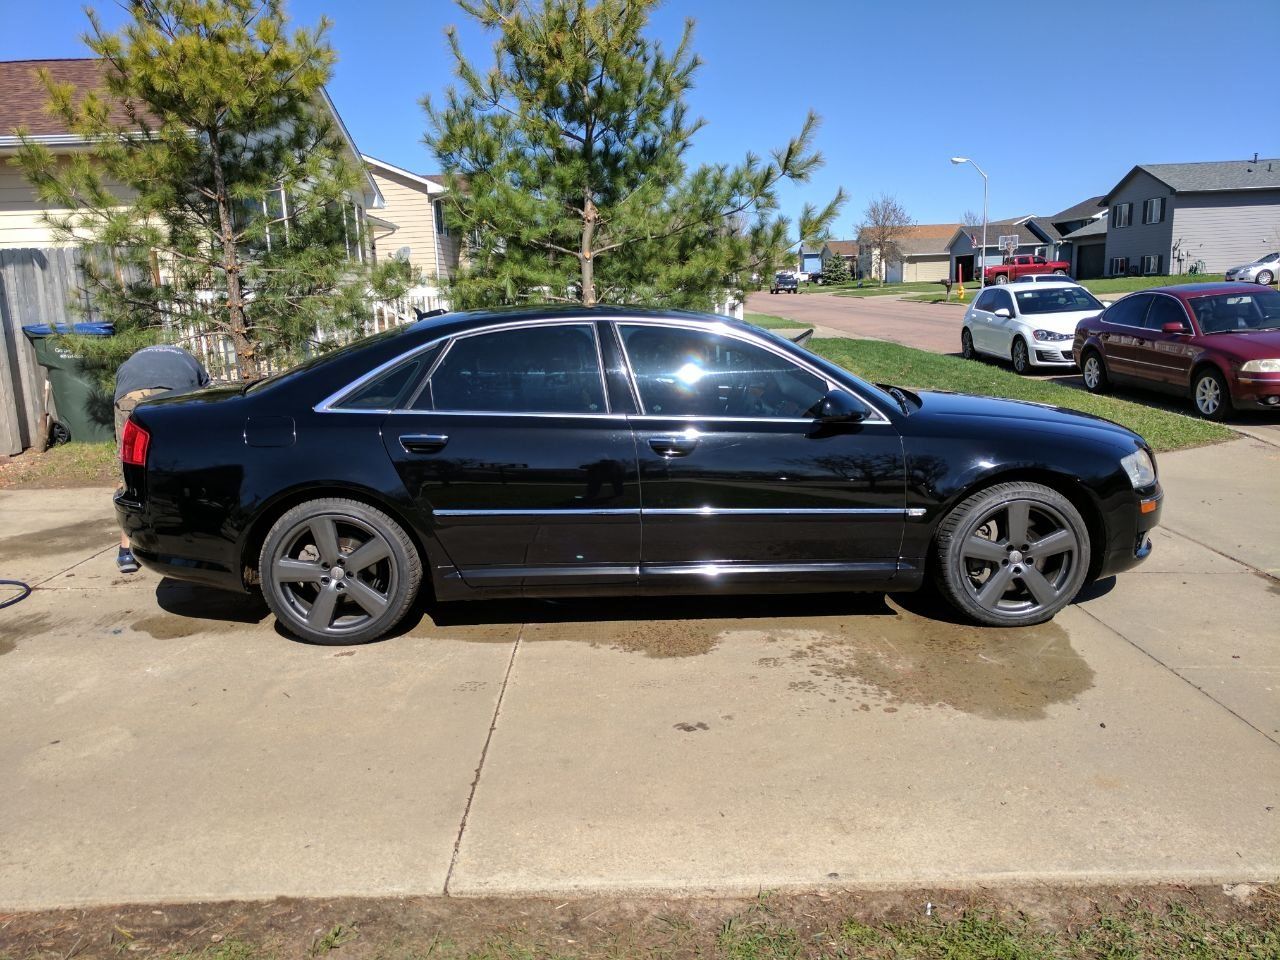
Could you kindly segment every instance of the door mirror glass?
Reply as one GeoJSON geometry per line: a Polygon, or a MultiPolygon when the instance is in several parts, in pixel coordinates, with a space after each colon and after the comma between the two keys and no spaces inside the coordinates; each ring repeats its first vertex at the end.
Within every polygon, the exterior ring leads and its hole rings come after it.
{"type": "Polygon", "coordinates": [[[844,390],[832,389],[822,398],[818,419],[825,423],[852,422],[861,422],[868,416],[869,410],[860,400],[844,390]]]}
{"type": "Polygon", "coordinates": [[[1005,307],[1002,307],[997,309],[993,312],[996,317],[1007,318],[1011,318],[1012,314],[1009,308],[1005,307]]]}

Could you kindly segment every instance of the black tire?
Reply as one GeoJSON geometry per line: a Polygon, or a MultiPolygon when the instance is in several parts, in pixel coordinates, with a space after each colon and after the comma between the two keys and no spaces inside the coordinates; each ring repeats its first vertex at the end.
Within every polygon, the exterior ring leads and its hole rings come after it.
{"type": "Polygon", "coordinates": [[[258,564],[264,599],[283,629],[311,643],[338,645],[370,643],[394,628],[403,618],[418,593],[422,577],[422,561],[415,546],[403,528],[383,512],[360,501],[338,498],[310,500],[291,509],[278,519],[266,537],[258,564]]]}
{"type": "Polygon", "coordinates": [[[773,294],[777,294],[777,289],[770,288],[770,294],[773,295],[773,294]]]}
{"type": "Polygon", "coordinates": [[[1110,382],[1102,356],[1095,349],[1090,349],[1083,352],[1081,358],[1081,374],[1086,388],[1089,392],[1097,394],[1104,394],[1110,391],[1110,382]]]}
{"type": "Polygon", "coordinates": [[[935,576],[938,588],[951,605],[969,619],[988,626],[1027,626],[1047,621],[1072,601],[1087,579],[1091,553],[1087,525],[1072,502],[1047,486],[1029,482],[1010,482],[983,489],[957,504],[941,522],[935,541],[935,576]]]}
{"type": "Polygon", "coordinates": [[[1014,338],[1011,350],[1011,360],[1014,371],[1020,375],[1026,375],[1031,372],[1032,366],[1029,354],[1029,349],[1024,339],[1019,336],[1014,338]]]}
{"type": "Polygon", "coordinates": [[[1256,282],[1261,285],[1268,286],[1274,282],[1276,276],[1269,270],[1262,270],[1255,277],[1256,282]]]}
{"type": "Polygon", "coordinates": [[[1231,397],[1227,383],[1220,373],[1214,367],[1205,367],[1194,373],[1191,390],[1191,400],[1197,414],[1204,419],[1217,422],[1226,421],[1232,409],[1231,397]]]}
{"type": "Polygon", "coordinates": [[[967,327],[963,327],[961,337],[961,354],[964,359],[971,360],[975,360],[977,356],[972,337],[971,331],[967,327]]]}

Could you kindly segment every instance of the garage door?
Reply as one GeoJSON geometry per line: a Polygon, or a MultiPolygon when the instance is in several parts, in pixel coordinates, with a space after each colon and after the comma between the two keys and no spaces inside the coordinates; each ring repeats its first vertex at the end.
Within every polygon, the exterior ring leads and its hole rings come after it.
{"type": "Polygon", "coordinates": [[[1078,247],[1076,269],[1076,279],[1086,279],[1103,277],[1105,244],[1092,244],[1078,247]]]}

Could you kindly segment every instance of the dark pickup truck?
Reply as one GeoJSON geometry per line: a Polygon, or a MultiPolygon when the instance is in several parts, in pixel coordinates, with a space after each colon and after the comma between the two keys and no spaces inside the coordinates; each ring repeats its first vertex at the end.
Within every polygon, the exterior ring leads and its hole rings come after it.
{"type": "Polygon", "coordinates": [[[776,294],[781,292],[798,293],[798,283],[796,275],[792,273],[780,272],[775,274],[770,290],[770,294],[776,294]]]}

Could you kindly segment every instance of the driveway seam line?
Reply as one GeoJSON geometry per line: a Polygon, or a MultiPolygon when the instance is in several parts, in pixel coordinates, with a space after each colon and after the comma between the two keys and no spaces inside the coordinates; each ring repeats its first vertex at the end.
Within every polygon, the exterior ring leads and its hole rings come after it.
{"type": "Polygon", "coordinates": [[[1141,653],[1241,722],[1279,748],[1280,742],[1250,721],[1181,674],[1121,631],[1082,606],[1076,607],[1097,623],[1118,636],[1141,653]]]}
{"type": "Polygon", "coordinates": [[[1166,525],[1162,528],[1199,546],[1240,565],[1255,574],[1273,581],[1280,581],[1279,577],[1253,565],[1247,561],[1232,555],[1199,540],[1175,528],[1166,525]]]}
{"type": "Polygon", "coordinates": [[[442,891],[442,896],[450,896],[450,885],[459,856],[461,843],[467,826],[470,813],[499,717],[518,651],[522,642],[525,625],[522,623],[516,637],[504,676],[490,724],[463,812],[453,848],[451,858],[442,891]]]}
{"type": "Polygon", "coordinates": [[[50,575],[39,581],[30,584],[32,590],[40,588],[45,584],[56,578],[65,574],[79,566],[92,560],[117,547],[109,546],[95,552],[89,556],[77,561],[66,568],[50,575]]]}

